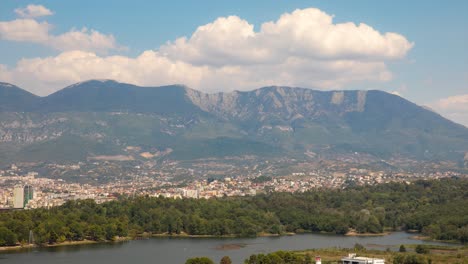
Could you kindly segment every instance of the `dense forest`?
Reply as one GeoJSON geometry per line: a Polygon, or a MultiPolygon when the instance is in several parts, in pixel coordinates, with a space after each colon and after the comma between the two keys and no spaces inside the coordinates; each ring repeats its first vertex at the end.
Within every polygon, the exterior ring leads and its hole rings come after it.
{"type": "Polygon", "coordinates": [[[230,197],[206,199],[176,199],[144,197],[121,197],[116,201],[98,204],[91,200],[70,201],[61,206],[48,209],[41,209],[0,212],[0,246],[7,246],[28,242],[31,229],[34,235],[34,242],[38,244],[51,244],[68,241],[94,240],[98,241],[113,240],[119,237],[135,237],[144,234],[174,234],[226,236],[256,236],[262,233],[282,234],[286,232],[325,232],[344,234],[351,230],[361,233],[379,233],[385,230],[414,230],[438,240],[456,240],[463,243],[468,241],[468,179],[446,179],[444,180],[418,181],[411,183],[391,183],[374,186],[357,187],[341,190],[318,189],[303,193],[274,193],[249,197],[230,197]]]}

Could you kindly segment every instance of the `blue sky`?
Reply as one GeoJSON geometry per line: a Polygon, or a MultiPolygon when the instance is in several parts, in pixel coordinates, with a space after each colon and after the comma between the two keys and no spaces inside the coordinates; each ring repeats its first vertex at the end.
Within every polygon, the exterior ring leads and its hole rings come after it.
{"type": "Polygon", "coordinates": [[[253,89],[265,85],[289,85],[320,89],[378,89],[396,93],[416,103],[428,105],[449,118],[468,126],[468,1],[214,1],[88,1],[24,1],[2,0],[0,6],[0,78],[40,95],[45,95],[72,83],[95,77],[110,78],[142,85],[159,85],[171,83],[184,83],[193,88],[209,92],[253,89]],[[325,27],[309,25],[307,21],[325,19],[332,16],[331,28],[350,21],[355,24],[331,34],[326,32],[316,33],[325,27]],[[354,37],[360,34],[368,43],[383,42],[375,47],[370,44],[368,50],[352,46],[354,37]],[[52,13],[29,13],[25,8],[29,5],[42,6],[52,13]],[[267,35],[262,30],[262,24],[272,21],[276,23],[267,35]],[[279,21],[283,14],[289,14],[288,27],[282,28],[279,21]],[[387,32],[397,33],[403,40],[384,39],[387,32]],[[358,26],[362,22],[380,35],[376,35],[358,26]],[[287,28],[301,28],[303,23],[304,29],[290,34],[287,28]],[[256,40],[252,40],[248,25],[252,25],[256,40]],[[203,25],[212,25],[206,30],[197,30],[203,25]],[[176,39],[186,37],[185,41],[177,44],[176,39]],[[258,49],[258,53],[248,53],[248,49],[258,49]],[[223,30],[229,35],[217,38],[223,30]],[[308,10],[313,7],[324,14],[308,10]],[[26,35],[18,35],[17,31],[24,31],[26,35]],[[332,38],[339,42],[330,44],[332,38]],[[295,9],[304,10],[294,14],[295,9]],[[320,43],[322,35],[325,43],[320,43]],[[238,17],[222,20],[231,16],[238,17]],[[244,37],[237,38],[236,33],[244,37]]]}

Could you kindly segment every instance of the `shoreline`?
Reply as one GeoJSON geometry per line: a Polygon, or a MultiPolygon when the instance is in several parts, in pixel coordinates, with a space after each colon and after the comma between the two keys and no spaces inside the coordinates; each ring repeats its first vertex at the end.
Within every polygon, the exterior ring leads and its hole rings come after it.
{"type": "Polygon", "coordinates": [[[410,239],[424,241],[433,242],[437,242],[451,244],[455,244],[464,245],[460,242],[455,240],[441,240],[433,239],[428,236],[418,235],[414,235],[416,236],[411,236],[410,239]]]}
{"type": "MultiPolygon", "coordinates": [[[[161,238],[172,238],[170,237],[177,238],[244,238],[246,237],[241,237],[233,234],[231,235],[190,235],[186,233],[174,234],[163,233],[161,234],[150,234],[142,235],[141,238],[148,238],[152,237],[161,238]]],[[[288,232],[280,234],[277,234],[269,233],[262,232],[251,238],[260,237],[272,237],[289,236],[298,235],[298,233],[288,232]]]]}
{"type": "MultiPolygon", "coordinates": [[[[11,251],[18,251],[35,248],[47,248],[67,246],[84,245],[107,243],[117,243],[126,241],[130,241],[142,239],[159,238],[216,238],[239,238],[239,236],[233,235],[190,235],[186,233],[174,234],[163,233],[159,234],[154,234],[144,233],[134,238],[128,237],[120,237],[115,240],[96,241],[92,240],[72,241],[66,241],[58,243],[52,244],[45,244],[41,245],[33,244],[10,246],[0,246],[0,253],[11,251]]],[[[289,232],[282,234],[260,233],[255,237],[269,237],[292,236],[297,234],[289,232]]]]}
{"type": "Polygon", "coordinates": [[[34,244],[30,244],[11,246],[0,246],[0,253],[4,252],[13,251],[18,251],[36,248],[50,248],[67,246],[88,245],[94,244],[109,243],[117,243],[131,240],[135,240],[128,237],[121,237],[111,241],[112,240],[98,241],[91,240],[71,241],[67,241],[51,244],[46,244],[40,245],[34,244]]]}
{"type": "MultiPolygon", "coordinates": [[[[240,238],[239,236],[233,235],[190,235],[186,233],[174,234],[163,233],[157,234],[144,233],[134,238],[128,237],[118,237],[114,240],[95,241],[93,240],[69,241],[59,242],[61,243],[38,245],[34,244],[30,244],[11,246],[0,246],[0,253],[11,251],[18,251],[35,248],[48,248],[68,246],[85,245],[108,243],[116,243],[141,239],[160,238],[231,238],[240,238]]],[[[336,235],[339,236],[363,237],[382,236],[386,236],[391,234],[393,232],[373,233],[358,233],[352,230],[343,235],[336,235]]],[[[290,232],[279,234],[275,234],[262,232],[253,237],[270,237],[293,236],[303,234],[299,233],[290,232]]],[[[430,239],[430,237],[419,235],[410,236],[411,239],[425,241],[429,241],[458,244],[451,241],[443,241],[430,239]]],[[[411,232],[404,232],[409,234],[411,232]]]]}
{"type": "Polygon", "coordinates": [[[387,232],[377,233],[358,233],[355,231],[349,231],[343,236],[365,237],[380,236],[384,236],[389,235],[393,232],[385,231],[387,232]]]}

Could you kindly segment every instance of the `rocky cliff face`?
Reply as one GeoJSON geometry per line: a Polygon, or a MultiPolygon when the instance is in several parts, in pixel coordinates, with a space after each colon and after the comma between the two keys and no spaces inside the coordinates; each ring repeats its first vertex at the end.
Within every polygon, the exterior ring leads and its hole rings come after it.
{"type": "Polygon", "coordinates": [[[266,87],[250,92],[240,92],[236,91],[228,93],[207,94],[193,90],[187,90],[187,96],[193,103],[205,111],[216,115],[225,119],[235,119],[243,121],[251,120],[264,121],[273,117],[286,123],[299,119],[306,119],[311,120],[318,117],[326,115],[342,115],[348,112],[360,112],[364,111],[367,91],[340,91],[326,92],[300,88],[282,87],[266,87]]]}
{"type": "Polygon", "coordinates": [[[207,94],[182,86],[142,87],[106,80],[79,83],[43,98],[29,94],[12,85],[0,84],[0,101],[8,98],[8,103],[0,104],[0,158],[8,156],[12,159],[49,156],[53,153],[60,153],[61,149],[69,149],[71,158],[82,158],[91,155],[125,154],[126,146],[138,146],[149,152],[170,148],[172,158],[254,154],[301,155],[322,150],[344,152],[362,152],[378,156],[404,156],[427,159],[456,159],[468,164],[468,157],[462,153],[468,152],[468,129],[452,122],[431,111],[418,106],[400,97],[380,91],[318,91],[309,89],[273,86],[246,92],[207,94]]]}
{"type": "Polygon", "coordinates": [[[65,117],[54,117],[34,118],[28,113],[18,113],[0,113],[0,143],[9,143],[28,144],[58,138],[67,130],[61,124],[65,123],[68,119],[65,117]]]}

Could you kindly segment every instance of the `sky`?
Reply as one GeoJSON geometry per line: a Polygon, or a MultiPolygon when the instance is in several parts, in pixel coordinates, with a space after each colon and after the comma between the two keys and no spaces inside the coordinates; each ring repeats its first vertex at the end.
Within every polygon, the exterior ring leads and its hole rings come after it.
{"type": "Polygon", "coordinates": [[[355,89],[376,89],[394,93],[418,104],[427,106],[451,120],[468,126],[468,1],[376,1],[372,0],[272,1],[203,1],[176,0],[170,1],[72,0],[64,1],[48,0],[40,1],[0,0],[0,81],[14,84],[37,95],[47,95],[74,83],[91,79],[109,79],[145,86],[180,84],[206,92],[228,92],[234,90],[250,90],[271,85],[282,85],[324,90],[355,89]]]}

